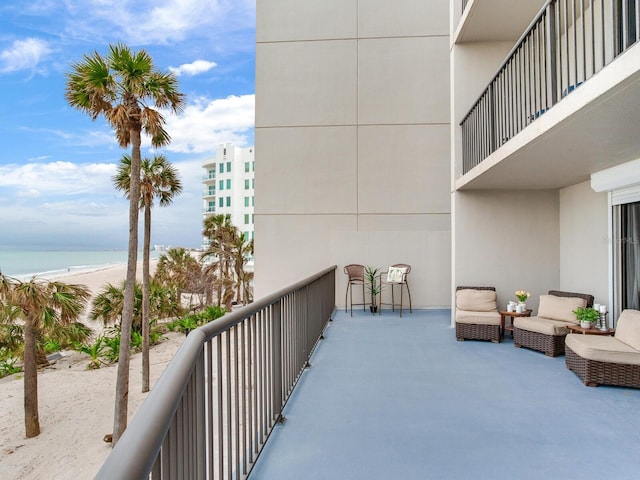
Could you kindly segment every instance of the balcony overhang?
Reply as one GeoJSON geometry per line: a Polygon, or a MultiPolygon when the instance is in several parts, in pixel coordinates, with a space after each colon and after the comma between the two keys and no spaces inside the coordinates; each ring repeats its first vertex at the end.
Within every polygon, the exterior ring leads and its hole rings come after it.
{"type": "Polygon", "coordinates": [[[454,190],[523,188],[530,189],[557,189],[587,181],[593,173],[640,157],[640,45],[635,45],[606,67],[543,114],[466,174],[455,181],[454,190]]]}
{"type": "Polygon", "coordinates": [[[454,43],[485,42],[508,41],[508,40],[517,41],[520,36],[543,6],[547,0],[531,0],[516,2],[512,0],[469,0],[468,4],[458,25],[453,38],[454,43]],[[505,15],[496,15],[496,12],[503,12],[505,15]],[[509,18],[505,22],[505,16],[509,18]]]}

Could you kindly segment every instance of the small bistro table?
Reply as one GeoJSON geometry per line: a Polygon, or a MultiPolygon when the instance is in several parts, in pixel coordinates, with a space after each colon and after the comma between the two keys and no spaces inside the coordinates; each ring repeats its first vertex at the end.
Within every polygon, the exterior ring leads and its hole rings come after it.
{"type": "Polygon", "coordinates": [[[501,340],[504,336],[505,330],[510,331],[513,336],[513,324],[514,318],[521,317],[530,317],[532,313],[533,309],[527,309],[525,312],[521,313],[505,311],[498,311],[501,316],[501,340]],[[505,326],[505,318],[510,316],[510,325],[505,326]]]}
{"type": "Polygon", "coordinates": [[[601,330],[597,328],[593,327],[586,329],[578,325],[568,325],[567,328],[573,333],[581,333],[587,335],[595,335],[614,336],[615,332],[615,328],[611,328],[606,330],[601,330]]]}

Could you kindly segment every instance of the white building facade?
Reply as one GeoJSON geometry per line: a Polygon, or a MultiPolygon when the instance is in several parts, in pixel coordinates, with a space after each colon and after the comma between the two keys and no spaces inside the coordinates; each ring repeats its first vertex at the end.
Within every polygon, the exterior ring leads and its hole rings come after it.
{"type": "Polygon", "coordinates": [[[500,305],[514,299],[514,290],[530,290],[534,299],[552,289],[591,293],[598,303],[609,305],[615,319],[621,308],[638,308],[640,203],[640,80],[639,3],[635,0],[531,0],[516,2],[509,0],[329,0],[321,1],[257,0],[256,97],[256,146],[260,148],[256,252],[256,293],[258,297],[330,265],[338,264],[337,292],[344,292],[343,266],[350,263],[380,266],[406,262],[413,266],[410,278],[414,307],[451,307],[456,285],[495,285],[500,305]]]}
{"type": "MultiPolygon", "coordinates": [[[[202,165],[205,170],[203,178],[203,221],[207,216],[222,214],[230,217],[231,221],[248,240],[254,239],[254,191],[255,187],[254,168],[254,147],[241,148],[227,143],[217,146],[215,158],[205,160],[202,165]]],[[[206,239],[203,239],[203,248],[206,248],[206,239]]]]}

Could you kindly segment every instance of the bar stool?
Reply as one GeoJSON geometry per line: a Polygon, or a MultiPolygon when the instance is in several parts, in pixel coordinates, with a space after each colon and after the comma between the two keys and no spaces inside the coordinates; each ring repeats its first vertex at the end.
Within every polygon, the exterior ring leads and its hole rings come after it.
{"type": "Polygon", "coordinates": [[[400,306],[400,317],[402,317],[403,303],[403,291],[406,286],[409,302],[410,313],[412,313],[412,305],[410,292],[407,277],[411,270],[411,265],[399,263],[393,265],[386,271],[380,273],[380,286],[390,285],[391,289],[391,303],[382,303],[382,292],[380,295],[380,304],[378,312],[380,316],[382,309],[382,305],[392,305],[392,311],[395,311],[395,306],[400,306]],[[394,295],[394,290],[396,286],[400,286],[400,303],[396,305],[394,295]]]}
{"type": "Polygon", "coordinates": [[[353,316],[353,305],[362,305],[364,311],[366,306],[365,299],[365,282],[364,271],[365,269],[364,265],[356,264],[350,264],[344,267],[344,272],[348,277],[345,295],[345,312],[347,312],[347,298],[351,299],[349,303],[351,312],[351,316],[353,316]],[[353,303],[353,286],[362,286],[362,295],[363,303],[353,303]]]}

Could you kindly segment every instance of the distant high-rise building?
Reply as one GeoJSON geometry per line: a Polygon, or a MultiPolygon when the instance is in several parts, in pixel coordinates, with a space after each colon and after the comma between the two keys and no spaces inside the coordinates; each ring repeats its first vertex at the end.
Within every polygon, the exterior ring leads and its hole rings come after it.
{"type": "MultiPolygon", "coordinates": [[[[218,145],[215,158],[204,160],[203,167],[206,172],[203,178],[204,189],[203,194],[203,220],[209,216],[217,214],[228,215],[231,221],[244,235],[246,239],[254,239],[254,147],[241,148],[229,143],[218,145]]],[[[203,248],[207,248],[207,240],[203,238],[203,248]]]]}

